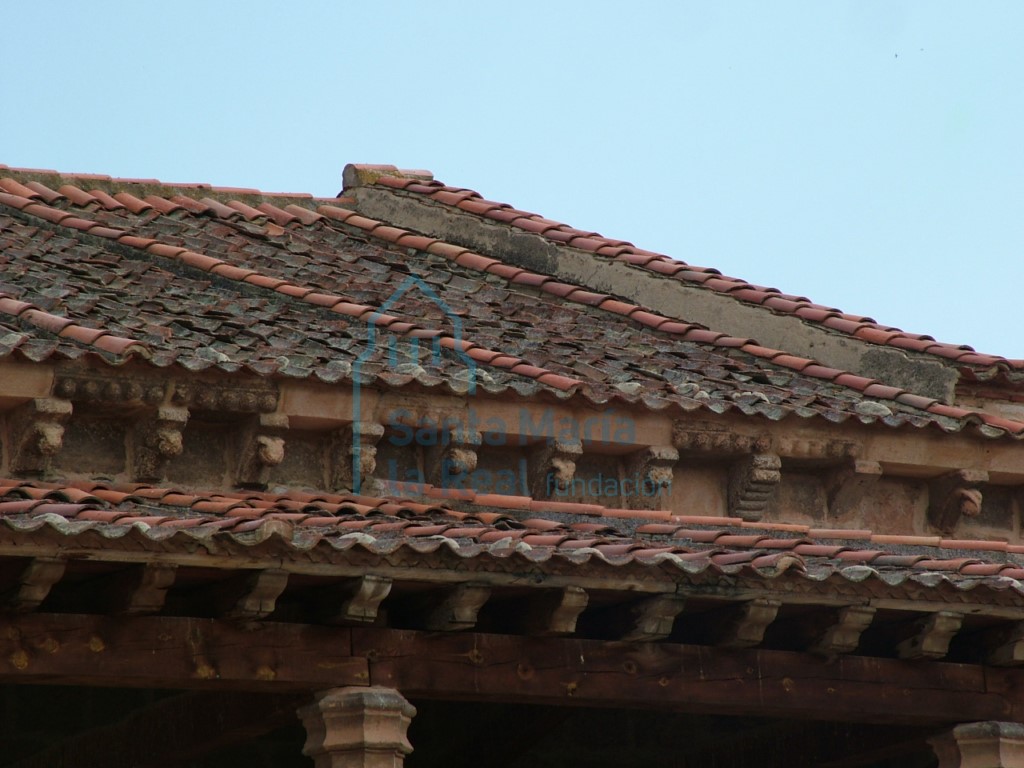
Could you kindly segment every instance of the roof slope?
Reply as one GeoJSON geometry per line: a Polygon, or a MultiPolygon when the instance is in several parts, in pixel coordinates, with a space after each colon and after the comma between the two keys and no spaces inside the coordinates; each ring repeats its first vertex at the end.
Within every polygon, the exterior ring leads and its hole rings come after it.
{"type": "Polygon", "coordinates": [[[950,361],[976,377],[986,378],[986,368],[1002,371],[1024,371],[1024,360],[978,353],[970,346],[940,342],[928,335],[905,332],[898,328],[881,324],[869,317],[849,314],[838,309],[817,304],[802,296],[787,294],[775,288],[751,284],[741,279],[724,275],[717,269],[692,265],[665,255],[636,247],[630,242],[612,239],[518,209],[509,204],[489,200],[473,190],[450,186],[417,172],[402,171],[392,166],[358,166],[369,171],[371,183],[420,195],[463,212],[502,223],[571,247],[589,251],[612,260],[621,261],[682,282],[695,284],[743,302],[765,307],[777,313],[789,314],[868,343],[889,346],[907,351],[925,353],[950,361]]]}
{"type": "MultiPolygon", "coordinates": [[[[0,169],[0,361],[24,360],[71,370],[112,366],[160,371],[197,381],[303,380],[332,398],[355,383],[413,391],[436,388],[461,396],[468,392],[467,364],[475,366],[482,397],[597,404],[664,413],[660,426],[688,411],[741,414],[756,420],[802,419],[883,431],[926,427],[934,437],[963,430],[985,438],[1023,437],[1024,423],[944,404],[936,399],[653,310],[643,299],[604,292],[446,240],[367,216],[352,198],[329,199],[0,169]]],[[[496,575],[509,600],[531,586],[592,588],[601,609],[613,610],[621,592],[644,590],[676,600],[687,588],[709,603],[745,600],[755,592],[798,613],[806,603],[827,611],[841,604],[891,611],[903,623],[968,602],[970,618],[1024,619],[1018,600],[1024,578],[1024,548],[1004,542],[898,535],[856,530],[624,509],[421,485],[416,491],[383,483],[397,494],[388,498],[276,488],[264,492],[229,488],[229,469],[201,488],[122,483],[110,477],[161,477],[117,470],[85,480],[76,459],[67,479],[0,479],[0,553],[6,559],[75,559],[70,595],[95,561],[115,571],[124,563],[218,570],[267,570],[278,587],[297,573],[296,591],[331,586],[318,580],[357,578],[383,570],[406,582],[399,600],[411,599],[416,583],[451,584],[476,571],[496,575]]],[[[850,467],[800,452],[794,466],[823,473],[850,467]]],[[[239,419],[224,418],[202,429],[245,432],[239,419]]],[[[912,482],[963,466],[923,466],[912,482]]],[[[258,472],[233,482],[266,488],[258,472]]],[[[246,449],[277,438],[251,432],[246,449]]],[[[975,444],[952,440],[973,462],[975,444]]],[[[324,441],[335,440],[344,419],[336,419],[324,441]]],[[[724,460],[713,480],[732,481],[724,460]]],[[[332,443],[325,463],[345,454],[332,443]]],[[[134,431],[124,439],[137,448],[142,439],[134,431]]],[[[652,269],[663,285],[677,278],[652,269]]],[[[750,497],[761,492],[752,470],[750,497]]],[[[93,450],[86,431],[78,450],[93,450]]],[[[464,194],[452,206],[477,200],[464,194]]],[[[1014,453],[1014,444],[989,451],[1014,453]]]]}
{"type": "Polygon", "coordinates": [[[593,403],[624,401],[652,408],[731,410],[777,419],[790,415],[958,430],[975,423],[987,436],[1024,435],[1024,424],[946,405],[926,397],[709,329],[659,315],[633,302],[589,290],[360,215],[348,201],[269,196],[243,191],[10,171],[0,174],[0,253],[4,268],[0,291],[0,352],[41,360],[97,355],[114,364],[135,356],[157,366],[175,365],[194,371],[210,368],[266,376],[313,377],[326,382],[352,379],[352,365],[364,354],[367,322],[397,337],[434,340],[445,353],[399,366],[385,365],[382,349],[362,364],[361,377],[391,386],[415,384],[464,390],[461,355],[477,362],[485,391],[584,398],[593,403]],[[417,278],[462,321],[458,333],[433,298],[409,290],[384,314],[378,310],[411,277],[417,278]]]}

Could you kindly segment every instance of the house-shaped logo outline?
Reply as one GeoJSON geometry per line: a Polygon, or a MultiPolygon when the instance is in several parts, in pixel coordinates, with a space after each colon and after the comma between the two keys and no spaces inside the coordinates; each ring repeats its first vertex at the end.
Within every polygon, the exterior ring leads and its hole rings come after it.
{"type": "MultiPolygon", "coordinates": [[[[413,288],[417,289],[429,300],[441,309],[444,315],[452,324],[451,338],[456,342],[452,351],[467,364],[467,383],[466,396],[472,396],[476,394],[477,363],[461,347],[463,332],[462,319],[452,311],[448,304],[423,280],[415,275],[409,275],[378,309],[363,318],[367,327],[367,340],[366,347],[353,364],[351,374],[353,391],[352,422],[352,491],[359,494],[362,480],[360,474],[362,417],[361,411],[362,366],[378,349],[378,328],[373,319],[383,315],[413,288]]],[[[446,334],[441,333],[431,339],[433,360],[440,360],[442,353],[441,339],[446,334]]],[[[412,344],[418,346],[419,339],[413,337],[412,344]]]]}

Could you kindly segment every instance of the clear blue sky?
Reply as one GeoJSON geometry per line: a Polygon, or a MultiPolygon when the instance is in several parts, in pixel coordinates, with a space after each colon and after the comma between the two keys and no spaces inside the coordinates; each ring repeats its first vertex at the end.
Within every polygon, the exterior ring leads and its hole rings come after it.
{"type": "Polygon", "coordinates": [[[0,164],[334,195],[346,162],[376,162],[431,169],[440,179],[563,221],[890,324],[1007,356],[1024,357],[1024,2],[578,2],[142,3],[9,3],[4,6],[0,50],[0,164]]]}

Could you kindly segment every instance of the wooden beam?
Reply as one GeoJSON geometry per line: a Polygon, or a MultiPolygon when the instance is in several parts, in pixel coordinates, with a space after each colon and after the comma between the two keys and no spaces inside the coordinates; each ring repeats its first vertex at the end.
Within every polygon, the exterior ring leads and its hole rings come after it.
{"type": "Polygon", "coordinates": [[[244,627],[229,621],[162,616],[110,617],[33,613],[0,617],[0,683],[44,683],[203,690],[306,691],[349,685],[384,685],[413,698],[660,709],[699,713],[933,725],[982,720],[1024,721],[1024,671],[959,664],[845,656],[830,661],[799,652],[704,647],[673,644],[527,637],[473,633],[435,633],[367,627],[339,628],[269,622],[244,627]]]}
{"type": "Polygon", "coordinates": [[[633,644],[569,639],[540,639],[478,634],[438,635],[366,628],[353,631],[353,653],[371,656],[370,672],[372,684],[396,687],[413,700],[418,697],[589,706],[663,709],[697,713],[877,723],[935,724],[982,719],[1016,720],[1024,713],[1024,673],[1016,670],[1000,670],[1000,675],[987,675],[984,666],[845,656],[831,661],[796,652],[741,649],[733,650],[662,643],[633,644]]]}
{"type": "Polygon", "coordinates": [[[171,768],[229,746],[248,741],[297,721],[296,708],[308,702],[310,697],[300,694],[283,695],[242,693],[206,693],[181,694],[162,699],[129,715],[120,721],[76,734],[60,743],[13,764],[8,768],[119,768],[123,766],[134,768],[171,768]]]}
{"type": "Polygon", "coordinates": [[[314,690],[335,686],[367,684],[369,674],[366,659],[351,656],[350,629],[269,622],[258,624],[220,620],[164,616],[131,616],[125,617],[35,613],[0,617],[0,682],[182,689],[271,691],[314,690]]]}

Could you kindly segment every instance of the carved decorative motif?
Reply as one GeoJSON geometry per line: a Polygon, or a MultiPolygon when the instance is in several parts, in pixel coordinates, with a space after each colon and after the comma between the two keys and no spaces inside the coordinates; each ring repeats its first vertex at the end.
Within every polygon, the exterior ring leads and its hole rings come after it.
{"type": "Polygon", "coordinates": [[[49,469],[51,460],[60,450],[63,444],[64,426],[72,412],[72,404],[66,400],[55,398],[34,398],[16,409],[8,416],[9,458],[11,470],[16,473],[32,473],[45,474],[49,469]]]}
{"type": "Polygon", "coordinates": [[[352,490],[358,487],[363,491],[370,491],[373,477],[376,467],[377,446],[386,429],[380,424],[363,422],[356,425],[350,425],[334,431],[330,447],[331,488],[335,490],[352,490]],[[354,469],[358,474],[358,483],[353,475],[354,469]]]}
{"type": "Polygon", "coordinates": [[[679,451],[728,456],[767,451],[771,444],[770,438],[765,436],[742,434],[722,425],[703,422],[695,423],[678,421],[673,424],[673,444],[679,451]]]}
{"type": "Polygon", "coordinates": [[[90,371],[62,373],[57,379],[53,392],[59,397],[76,402],[133,403],[154,406],[165,403],[169,399],[173,405],[207,411],[235,413],[271,413],[277,410],[279,392],[271,383],[238,385],[233,383],[217,382],[177,381],[131,373],[105,373],[90,371]]]}
{"type": "Polygon", "coordinates": [[[549,499],[558,492],[566,493],[571,486],[575,477],[576,463],[583,453],[582,443],[578,441],[571,441],[560,439],[554,439],[534,447],[529,456],[527,464],[528,483],[532,496],[537,499],[549,499]]]}
{"type": "Polygon", "coordinates": [[[761,519],[781,479],[781,459],[777,454],[761,453],[748,456],[736,462],[730,470],[729,479],[728,502],[730,515],[753,521],[761,519]]]}
{"type": "Polygon", "coordinates": [[[189,413],[187,408],[175,406],[162,406],[157,409],[156,413],[136,423],[132,433],[131,451],[132,473],[135,481],[154,481],[163,478],[167,461],[183,452],[183,431],[188,421],[189,413]]]}
{"type": "Polygon", "coordinates": [[[981,513],[982,503],[982,490],[978,487],[988,481],[988,472],[981,470],[960,470],[936,478],[929,483],[929,500],[928,517],[929,523],[942,533],[951,533],[956,527],[961,517],[976,517],[981,513]]]}
{"type": "Polygon", "coordinates": [[[639,485],[635,492],[626,496],[624,500],[629,507],[635,509],[656,509],[662,507],[665,501],[665,493],[671,489],[674,468],[679,459],[679,452],[673,446],[653,446],[633,453],[626,459],[625,474],[629,478],[636,477],[639,485]]]}
{"type": "Polygon", "coordinates": [[[288,428],[288,416],[276,414],[262,414],[253,418],[241,432],[239,438],[236,483],[241,486],[262,487],[266,485],[271,468],[281,463],[284,458],[284,435],[288,428]]]}
{"type": "Polygon", "coordinates": [[[166,380],[135,375],[109,374],[91,371],[64,373],[58,377],[54,391],[59,397],[74,401],[116,403],[144,403],[150,405],[157,405],[164,401],[168,387],[166,380]]]}
{"type": "Polygon", "coordinates": [[[859,446],[854,442],[832,438],[806,437],[798,435],[783,434],[776,437],[773,443],[773,450],[781,456],[793,458],[818,459],[840,459],[854,457],[859,450],[859,446]]]}
{"type": "Polygon", "coordinates": [[[479,432],[473,433],[468,430],[450,434],[447,440],[439,440],[437,445],[424,447],[424,471],[427,482],[438,487],[447,487],[460,486],[461,484],[456,478],[474,472],[477,467],[479,446],[483,440],[479,432]]]}
{"type": "Polygon", "coordinates": [[[179,382],[174,385],[172,400],[175,404],[187,406],[194,410],[236,413],[258,413],[269,414],[277,410],[278,402],[278,391],[270,385],[265,387],[221,385],[211,382],[193,383],[179,382]]]}

